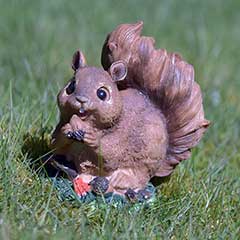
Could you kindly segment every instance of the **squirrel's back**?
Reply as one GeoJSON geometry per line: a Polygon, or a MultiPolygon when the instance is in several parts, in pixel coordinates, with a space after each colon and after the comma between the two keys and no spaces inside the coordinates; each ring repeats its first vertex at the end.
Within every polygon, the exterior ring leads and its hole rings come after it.
{"type": "Polygon", "coordinates": [[[156,174],[156,176],[168,176],[179,162],[190,157],[192,148],[199,142],[209,123],[204,117],[201,92],[199,85],[194,80],[194,71],[193,67],[182,59],[178,54],[170,53],[163,49],[155,49],[154,44],[154,38],[148,37],[140,36],[143,24],[142,22],[134,24],[123,24],[118,26],[113,32],[109,34],[104,44],[102,54],[102,65],[107,70],[112,62],[119,60],[125,60],[128,66],[128,74],[125,83],[125,88],[130,86],[135,87],[144,92],[164,115],[166,120],[166,129],[168,133],[169,143],[167,149],[167,154],[162,166],[156,174]]]}

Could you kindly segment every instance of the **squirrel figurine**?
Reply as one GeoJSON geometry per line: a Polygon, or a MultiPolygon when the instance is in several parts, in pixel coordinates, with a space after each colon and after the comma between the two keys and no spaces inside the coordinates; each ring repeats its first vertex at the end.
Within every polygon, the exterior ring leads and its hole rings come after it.
{"type": "Polygon", "coordinates": [[[178,54],[169,54],[164,50],[155,50],[153,38],[140,37],[142,22],[135,24],[122,24],[108,36],[104,44],[102,54],[102,64],[104,69],[87,66],[85,58],[81,51],[77,51],[73,56],[72,65],[75,74],[58,95],[58,104],[60,112],[60,120],[52,136],[52,146],[55,155],[62,155],[75,165],[81,184],[80,195],[84,195],[90,188],[91,183],[102,177],[108,180],[108,186],[104,191],[125,195],[129,190],[137,192],[144,189],[152,177],[156,176],[161,177],[169,175],[180,161],[190,157],[191,148],[196,146],[209,124],[204,118],[201,93],[199,86],[194,81],[194,72],[192,66],[183,61],[178,54]]]}

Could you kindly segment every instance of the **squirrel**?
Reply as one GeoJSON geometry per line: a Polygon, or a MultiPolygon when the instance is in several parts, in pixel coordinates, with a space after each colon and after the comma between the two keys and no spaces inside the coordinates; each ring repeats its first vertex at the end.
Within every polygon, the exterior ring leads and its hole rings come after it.
{"type": "MultiPolygon", "coordinates": [[[[81,51],[76,51],[73,56],[72,65],[75,74],[58,95],[58,104],[60,112],[60,120],[52,136],[52,146],[55,155],[63,155],[69,161],[74,163],[81,182],[87,186],[95,179],[100,176],[108,180],[109,185],[106,191],[124,195],[130,189],[137,192],[145,188],[147,184],[154,176],[161,177],[170,175],[177,164],[182,160],[190,157],[191,148],[196,146],[209,124],[204,118],[201,93],[199,86],[194,81],[194,72],[192,66],[183,61],[178,54],[169,54],[164,50],[155,50],[153,38],[140,37],[142,22],[135,24],[122,24],[108,36],[104,44],[102,54],[102,68],[87,66],[85,58],[81,51]]],[[[84,195],[90,188],[84,186],[79,195],[84,195]]]]}

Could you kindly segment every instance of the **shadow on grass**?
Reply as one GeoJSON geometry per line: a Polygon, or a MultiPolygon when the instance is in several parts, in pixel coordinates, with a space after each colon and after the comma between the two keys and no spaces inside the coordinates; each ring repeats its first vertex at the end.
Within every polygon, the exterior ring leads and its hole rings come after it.
{"type": "Polygon", "coordinates": [[[59,175],[59,171],[54,168],[50,163],[50,160],[53,154],[50,148],[51,130],[51,128],[46,127],[44,128],[34,129],[24,134],[23,139],[24,144],[23,144],[22,148],[22,152],[24,155],[27,154],[28,163],[30,167],[30,169],[39,175],[47,177],[53,177],[57,175],[59,175]]]}
{"type": "Polygon", "coordinates": [[[162,184],[162,183],[169,182],[169,181],[171,177],[172,176],[168,176],[164,177],[155,177],[151,178],[150,182],[151,180],[151,182],[154,186],[158,186],[162,184]]]}

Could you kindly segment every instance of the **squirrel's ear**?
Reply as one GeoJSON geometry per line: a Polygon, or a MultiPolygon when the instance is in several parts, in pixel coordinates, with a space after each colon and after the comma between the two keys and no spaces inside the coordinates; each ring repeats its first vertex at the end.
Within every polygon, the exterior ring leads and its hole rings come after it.
{"type": "Polygon", "coordinates": [[[115,62],[111,65],[111,66],[109,70],[109,72],[114,82],[120,81],[125,79],[125,78],[127,74],[127,66],[125,62],[123,61],[117,61],[115,62]]]}
{"type": "Polygon", "coordinates": [[[108,48],[109,46],[110,51],[113,52],[117,47],[116,43],[112,42],[110,42],[108,48]]]}
{"type": "Polygon", "coordinates": [[[78,69],[83,67],[86,66],[86,60],[82,52],[78,50],[74,53],[72,61],[72,69],[75,71],[79,70],[78,69]]]}

